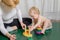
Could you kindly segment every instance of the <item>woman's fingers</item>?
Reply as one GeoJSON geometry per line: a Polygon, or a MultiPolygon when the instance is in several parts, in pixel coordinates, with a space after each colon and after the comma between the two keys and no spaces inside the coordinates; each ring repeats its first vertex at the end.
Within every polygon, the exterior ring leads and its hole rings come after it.
{"type": "Polygon", "coordinates": [[[14,37],[17,37],[15,36],[17,35],[13,34],[14,37]]]}
{"type": "Polygon", "coordinates": [[[11,39],[15,40],[16,39],[16,35],[14,33],[11,37],[11,39]]]}
{"type": "Polygon", "coordinates": [[[26,27],[26,25],[24,24],[22,24],[22,28],[25,29],[26,27]]]}

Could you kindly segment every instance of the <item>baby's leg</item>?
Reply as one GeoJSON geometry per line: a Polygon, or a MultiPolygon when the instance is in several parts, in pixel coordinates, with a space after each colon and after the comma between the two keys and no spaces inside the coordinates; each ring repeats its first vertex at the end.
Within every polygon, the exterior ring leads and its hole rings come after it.
{"type": "Polygon", "coordinates": [[[48,22],[44,25],[42,30],[41,33],[45,34],[45,31],[52,28],[52,23],[50,21],[48,22]]]}
{"type": "Polygon", "coordinates": [[[46,29],[46,30],[51,29],[52,29],[52,22],[46,29]]]}

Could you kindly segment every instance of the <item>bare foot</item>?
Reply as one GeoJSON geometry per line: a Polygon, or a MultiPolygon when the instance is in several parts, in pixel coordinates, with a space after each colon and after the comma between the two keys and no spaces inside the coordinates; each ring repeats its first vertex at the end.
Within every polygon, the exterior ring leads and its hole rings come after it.
{"type": "Polygon", "coordinates": [[[15,30],[17,29],[17,26],[13,26],[12,29],[15,30]]]}
{"type": "Polygon", "coordinates": [[[45,32],[41,31],[41,34],[45,34],[45,32]]]}

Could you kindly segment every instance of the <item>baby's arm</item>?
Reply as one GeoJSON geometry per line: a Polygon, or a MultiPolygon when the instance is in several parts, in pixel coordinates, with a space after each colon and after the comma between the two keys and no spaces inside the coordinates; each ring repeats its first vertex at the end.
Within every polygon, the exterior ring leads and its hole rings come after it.
{"type": "Polygon", "coordinates": [[[36,29],[36,27],[40,25],[42,20],[41,19],[39,16],[38,21],[34,26],[34,29],[36,29]]]}
{"type": "Polygon", "coordinates": [[[34,29],[36,29],[37,26],[40,25],[40,21],[38,19],[38,22],[34,25],[34,29]]]}
{"type": "Polygon", "coordinates": [[[40,20],[38,20],[38,21],[35,25],[33,20],[32,25],[30,28],[30,32],[31,31],[35,29],[36,29],[37,26],[40,25],[40,20]]]}
{"type": "Polygon", "coordinates": [[[31,26],[34,26],[34,22],[32,18],[32,21],[31,26]]]}

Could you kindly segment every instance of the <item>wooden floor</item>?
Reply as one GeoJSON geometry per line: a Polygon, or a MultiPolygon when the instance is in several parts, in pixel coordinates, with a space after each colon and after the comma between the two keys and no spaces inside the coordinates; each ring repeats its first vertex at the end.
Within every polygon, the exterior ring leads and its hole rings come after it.
{"type": "MultiPolygon", "coordinates": [[[[32,39],[35,40],[60,40],[60,22],[52,22],[53,26],[52,30],[47,30],[45,35],[37,35],[33,32],[32,31],[33,36],[32,39]]],[[[9,33],[14,34],[16,34],[17,39],[15,40],[27,40],[28,38],[23,36],[22,34],[23,30],[19,29],[17,30],[9,33]]],[[[0,35],[0,40],[9,40],[9,39],[1,34],[0,35]]]]}

